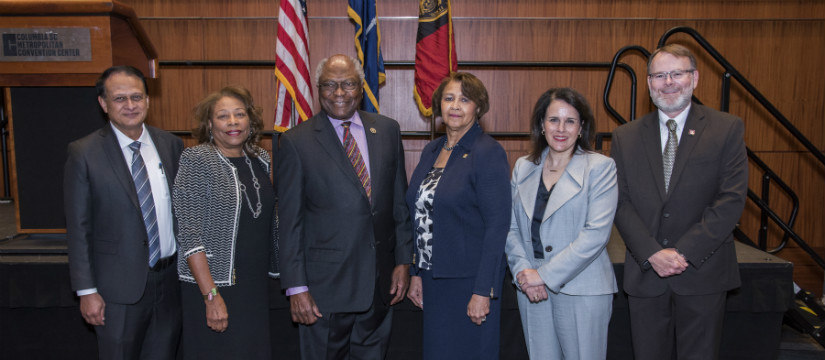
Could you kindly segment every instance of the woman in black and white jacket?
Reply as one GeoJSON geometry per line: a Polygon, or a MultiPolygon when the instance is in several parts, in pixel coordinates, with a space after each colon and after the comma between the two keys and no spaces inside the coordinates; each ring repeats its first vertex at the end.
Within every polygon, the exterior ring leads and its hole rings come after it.
{"type": "Polygon", "coordinates": [[[195,109],[195,119],[199,122],[194,134],[201,144],[184,150],[173,190],[173,204],[178,226],[176,236],[181,248],[178,266],[179,277],[182,283],[183,321],[183,354],[185,359],[270,358],[268,299],[268,277],[277,277],[277,240],[275,196],[271,181],[271,156],[258,145],[262,124],[260,108],[255,107],[249,91],[241,87],[226,87],[202,99],[195,109]]]}

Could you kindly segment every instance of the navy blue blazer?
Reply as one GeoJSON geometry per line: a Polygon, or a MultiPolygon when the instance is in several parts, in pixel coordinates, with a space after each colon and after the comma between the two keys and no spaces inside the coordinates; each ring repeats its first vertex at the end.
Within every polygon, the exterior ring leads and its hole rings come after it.
{"type": "MultiPolygon", "coordinates": [[[[434,203],[432,272],[434,278],[451,278],[474,277],[473,293],[484,296],[499,297],[506,265],[504,251],[511,215],[511,195],[509,187],[509,166],[505,152],[498,142],[483,132],[477,122],[460,140],[449,158],[435,192],[434,203]]],[[[420,185],[435,163],[446,137],[442,136],[431,142],[423,149],[420,160],[412,175],[406,197],[413,225],[415,221],[415,201],[420,185]]],[[[411,271],[418,270],[415,260],[411,271]]],[[[414,258],[419,254],[414,250],[414,258]]]]}

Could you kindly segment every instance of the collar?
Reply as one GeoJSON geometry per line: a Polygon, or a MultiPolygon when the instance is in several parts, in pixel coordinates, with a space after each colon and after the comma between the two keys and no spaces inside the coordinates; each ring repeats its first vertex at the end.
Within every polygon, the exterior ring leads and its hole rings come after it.
{"type": "Polygon", "coordinates": [[[660,129],[664,129],[666,135],[667,131],[667,127],[666,122],[670,119],[675,120],[677,124],[677,128],[676,133],[681,134],[686,122],[688,116],[692,107],[692,101],[685,109],[676,116],[671,118],[663,112],[661,110],[657,110],[659,125],[660,129]]]}
{"type": "Polygon", "coordinates": [[[354,112],[353,116],[346,120],[334,119],[325,114],[327,118],[330,122],[334,128],[342,128],[341,124],[346,121],[350,121],[350,122],[358,127],[364,128],[362,127],[364,127],[358,111],[357,111],[355,112],[354,112]]]}
{"type": "MultiPolygon", "coordinates": [[[[475,122],[472,126],[461,138],[456,145],[456,149],[460,148],[464,150],[470,150],[478,136],[483,133],[479,123],[475,122]]],[[[446,140],[446,135],[439,137],[438,146],[434,146],[432,150],[434,153],[440,151],[443,145],[446,140]]]]}
{"type": "Polygon", "coordinates": [[[140,137],[136,140],[131,139],[123,133],[118,129],[110,122],[109,124],[113,131],[118,141],[118,143],[121,149],[127,148],[129,145],[135,141],[139,141],[141,144],[141,146],[148,145],[153,145],[151,138],[146,128],[145,124],[142,124],[142,129],[140,137]]]}

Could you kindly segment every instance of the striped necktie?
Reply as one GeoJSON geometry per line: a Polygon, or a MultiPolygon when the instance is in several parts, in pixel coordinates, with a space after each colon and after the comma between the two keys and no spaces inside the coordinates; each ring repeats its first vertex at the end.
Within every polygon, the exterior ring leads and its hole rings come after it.
{"type": "Polygon", "coordinates": [[[346,121],[342,123],[343,131],[344,129],[343,138],[343,145],[348,158],[353,166],[360,181],[366,192],[368,199],[371,199],[371,187],[370,176],[354,138],[350,131],[351,121],[346,121]]]}
{"type": "Polygon", "coordinates": [[[677,124],[675,120],[669,119],[666,123],[669,130],[666,145],[663,154],[664,182],[666,194],[669,190],[669,185],[678,145],[678,135],[676,134],[677,124]]]}
{"type": "Polygon", "coordinates": [[[148,238],[149,256],[149,266],[153,267],[160,258],[159,234],[154,201],[146,167],[140,152],[141,142],[135,141],[128,146],[133,152],[131,164],[131,172],[134,182],[148,238]]]}

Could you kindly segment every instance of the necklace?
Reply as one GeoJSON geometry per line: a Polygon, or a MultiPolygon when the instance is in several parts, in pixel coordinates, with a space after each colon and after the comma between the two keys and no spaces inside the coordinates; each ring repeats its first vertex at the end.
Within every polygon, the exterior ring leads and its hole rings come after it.
{"type": "Polygon", "coordinates": [[[451,151],[457,147],[458,143],[457,143],[452,146],[447,146],[447,140],[445,139],[443,144],[442,147],[444,150],[451,151]]]}
{"type": "Polygon", "coordinates": [[[247,202],[249,208],[253,216],[256,220],[260,215],[262,210],[262,206],[260,194],[260,184],[258,179],[255,175],[251,162],[247,155],[244,153],[245,162],[248,166],[252,177],[253,182],[253,186],[255,189],[257,198],[257,202],[254,210],[252,204],[250,197],[247,192],[247,188],[243,183],[239,181],[240,188],[247,202]]]}

